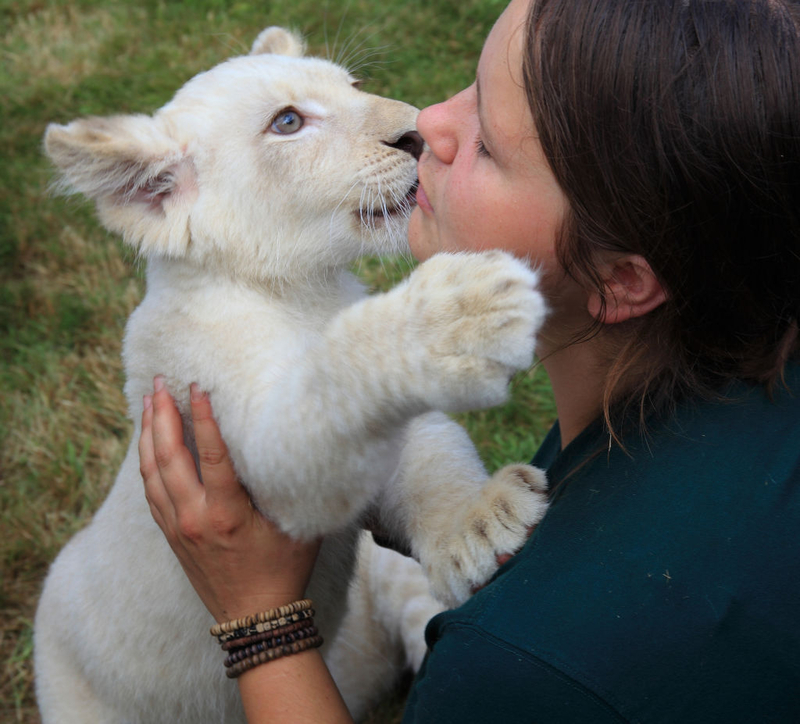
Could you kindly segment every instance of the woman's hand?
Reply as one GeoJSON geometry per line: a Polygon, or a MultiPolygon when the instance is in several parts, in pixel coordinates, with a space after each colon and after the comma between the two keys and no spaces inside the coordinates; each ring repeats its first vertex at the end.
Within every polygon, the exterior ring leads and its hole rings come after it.
{"type": "Polygon", "coordinates": [[[140,468],[150,509],[200,598],[218,622],[253,614],[303,598],[321,541],[298,542],[289,538],[255,509],[246,490],[240,484],[213,416],[209,398],[194,385],[191,389],[191,407],[200,467],[199,477],[192,456],[184,444],[180,416],[161,378],[157,376],[153,396],[145,396],[139,445],[140,468]]]}

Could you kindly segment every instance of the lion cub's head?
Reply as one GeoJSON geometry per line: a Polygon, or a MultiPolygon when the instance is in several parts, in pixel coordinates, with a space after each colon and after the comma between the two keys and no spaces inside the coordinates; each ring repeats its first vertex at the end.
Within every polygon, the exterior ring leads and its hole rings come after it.
{"type": "Polygon", "coordinates": [[[417,111],[412,106],[359,91],[355,79],[343,68],[325,60],[305,57],[303,39],[281,28],[268,28],[258,36],[250,55],[231,59],[192,79],[156,114],[79,119],[65,126],[50,124],[45,135],[45,150],[62,173],[63,187],[95,199],[102,222],[145,255],[181,258],[246,278],[291,278],[348,262],[362,253],[384,253],[402,248],[416,184],[416,161],[423,143],[414,130],[417,111]]]}

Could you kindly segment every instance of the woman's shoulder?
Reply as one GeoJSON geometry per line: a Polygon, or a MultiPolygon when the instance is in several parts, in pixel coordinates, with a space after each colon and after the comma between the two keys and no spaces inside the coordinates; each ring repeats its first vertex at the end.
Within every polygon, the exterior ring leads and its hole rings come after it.
{"type": "Polygon", "coordinates": [[[575,480],[591,480],[616,474],[644,476],[651,480],[670,475],[678,468],[690,478],[705,476],[716,467],[729,470],[730,477],[718,474],[712,479],[723,487],[733,479],[752,473],[758,466],[772,468],[783,478],[796,470],[794,464],[800,457],[800,363],[789,363],[786,368],[783,381],[772,389],[759,385],[742,382],[733,383],[713,397],[684,399],[668,417],[649,420],[645,426],[631,425],[620,443],[598,419],[562,451],[556,423],[532,462],[548,470],[554,499],[558,500],[564,491],[580,489],[575,480]]]}
{"type": "Polygon", "coordinates": [[[792,680],[800,665],[800,624],[795,611],[800,595],[800,443],[800,374],[794,365],[787,372],[788,389],[776,390],[772,396],[756,386],[738,385],[720,399],[684,405],[675,417],[624,449],[610,445],[601,424],[555,456],[550,469],[558,471],[551,507],[523,551],[499,571],[495,581],[461,608],[433,623],[430,637],[443,636],[447,626],[466,624],[559,670],[633,720],[656,720],[655,711],[669,712],[671,719],[685,722],[723,720],[725,711],[737,722],[742,712],[777,711],[800,710],[800,693],[792,680]],[[569,464],[582,463],[570,474],[562,457],[566,452],[569,464]],[[633,709],[644,701],[652,717],[633,709]],[[753,671],[752,661],[760,661],[761,673],[753,671]]]}

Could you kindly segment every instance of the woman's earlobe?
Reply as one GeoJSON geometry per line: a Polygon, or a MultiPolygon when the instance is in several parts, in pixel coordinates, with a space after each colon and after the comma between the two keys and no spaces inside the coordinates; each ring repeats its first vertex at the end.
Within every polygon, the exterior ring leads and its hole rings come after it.
{"type": "Polygon", "coordinates": [[[604,287],[602,296],[598,291],[592,291],[589,295],[587,306],[589,313],[596,319],[605,324],[614,324],[643,316],[667,301],[668,295],[647,261],[641,255],[624,255],[603,264],[602,272],[604,287]]]}

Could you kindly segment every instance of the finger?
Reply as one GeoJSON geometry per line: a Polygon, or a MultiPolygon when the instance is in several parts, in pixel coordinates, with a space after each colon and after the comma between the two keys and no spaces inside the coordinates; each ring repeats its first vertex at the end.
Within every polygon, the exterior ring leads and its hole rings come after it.
{"type": "MultiPolygon", "coordinates": [[[[523,543],[518,550],[513,553],[508,553],[500,554],[496,556],[496,560],[498,567],[502,566],[510,560],[523,548],[525,544],[523,543]]],[[[526,528],[527,532],[527,537],[530,537],[534,529],[534,526],[529,526],[526,528]]]]}
{"type": "Polygon", "coordinates": [[[198,385],[192,384],[190,390],[191,405],[195,437],[202,481],[205,487],[206,500],[209,506],[221,503],[227,505],[234,504],[249,503],[249,496],[240,484],[226,445],[214,418],[211,403],[208,395],[199,389],[198,385]]]}
{"type": "Polygon", "coordinates": [[[174,508],[164,488],[155,458],[152,431],[152,421],[153,417],[152,396],[145,395],[143,401],[142,423],[138,446],[140,462],[140,473],[144,482],[145,495],[153,517],[162,530],[166,530],[165,521],[166,516],[174,520],[174,508]]]}
{"type": "Polygon", "coordinates": [[[174,402],[163,383],[163,378],[157,377],[154,381],[152,434],[155,460],[166,492],[175,508],[178,518],[182,511],[194,506],[203,497],[204,492],[191,454],[184,444],[182,421],[174,402]]]}

